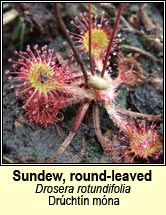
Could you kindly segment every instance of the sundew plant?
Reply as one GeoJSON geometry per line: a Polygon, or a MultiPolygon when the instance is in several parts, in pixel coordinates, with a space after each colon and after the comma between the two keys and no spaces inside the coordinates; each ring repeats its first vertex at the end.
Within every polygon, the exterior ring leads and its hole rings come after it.
{"type": "Polygon", "coordinates": [[[141,113],[137,113],[120,106],[116,100],[121,86],[135,87],[143,83],[145,78],[140,64],[135,55],[122,55],[120,46],[123,36],[120,32],[123,27],[120,23],[121,15],[125,9],[123,4],[120,3],[115,18],[107,19],[103,11],[100,17],[92,12],[92,3],[87,4],[88,10],[79,14],[71,22],[72,30],[67,30],[64,22],[61,17],[60,11],[57,2],[55,5],[55,12],[60,28],[72,50],[73,54],[64,60],[61,54],[50,48],[45,45],[41,47],[37,44],[32,47],[28,44],[25,51],[14,51],[15,57],[8,60],[12,65],[12,69],[5,72],[12,81],[11,88],[15,90],[16,96],[22,98],[25,114],[30,123],[35,123],[43,127],[47,126],[54,123],[59,123],[64,120],[63,109],[78,103],[80,104],[72,125],[71,130],[68,135],[64,140],[61,146],[56,152],[52,152],[52,156],[47,161],[47,163],[56,162],[56,156],[61,154],[62,157],[64,152],[75,136],[89,108],[92,108],[92,115],[93,125],[97,138],[105,152],[110,156],[115,156],[114,163],[134,163],[136,158],[140,158],[144,163],[148,163],[151,158],[156,159],[162,154],[163,140],[162,136],[156,128],[156,123],[161,120],[161,116],[157,115],[149,115],[141,113]],[[111,140],[105,137],[102,132],[102,125],[100,121],[99,113],[101,108],[105,109],[108,115],[107,116],[114,125],[119,131],[120,136],[117,145],[112,144],[111,140]],[[112,77],[112,66],[115,62],[117,69],[117,73],[116,77],[112,77]],[[88,67],[83,60],[86,55],[88,58],[88,67]],[[77,68],[72,66],[76,61],[78,65],[77,68]],[[110,27],[111,20],[114,20],[114,25],[110,27]]]}

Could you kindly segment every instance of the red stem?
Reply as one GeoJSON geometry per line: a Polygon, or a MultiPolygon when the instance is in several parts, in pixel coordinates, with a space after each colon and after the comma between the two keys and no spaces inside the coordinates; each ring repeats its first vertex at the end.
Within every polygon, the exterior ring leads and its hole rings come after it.
{"type": "Polygon", "coordinates": [[[73,122],[73,125],[71,130],[73,133],[77,132],[77,131],[79,128],[89,107],[90,103],[91,102],[87,102],[82,104],[81,105],[78,110],[77,114],[73,122]]]}
{"type": "Polygon", "coordinates": [[[90,70],[92,75],[96,75],[94,73],[94,71],[92,63],[92,45],[91,47],[92,41],[92,16],[91,18],[92,10],[92,5],[93,4],[89,3],[89,14],[88,12],[89,18],[89,58],[90,70]]]}
{"type": "Polygon", "coordinates": [[[99,114],[99,107],[95,104],[93,104],[93,122],[95,131],[98,139],[101,144],[101,145],[104,150],[104,151],[109,152],[112,150],[112,149],[109,142],[103,135],[101,131],[100,125],[99,114]]]}
{"type": "Polygon", "coordinates": [[[120,18],[123,8],[123,3],[120,3],[117,16],[116,15],[116,20],[112,31],[111,36],[108,47],[107,48],[106,54],[104,62],[103,67],[101,74],[101,77],[103,77],[107,66],[107,62],[109,57],[110,51],[112,47],[113,41],[115,36],[115,32],[116,33],[120,18]]]}
{"type": "Polygon", "coordinates": [[[55,14],[57,18],[58,23],[61,28],[61,30],[62,30],[72,49],[77,61],[81,68],[83,75],[84,75],[85,83],[87,83],[88,77],[86,70],[82,61],[79,54],[78,53],[72,40],[70,37],[70,36],[66,29],[65,23],[64,23],[60,13],[60,11],[58,7],[58,3],[55,3],[54,10],[55,10],[55,14]]]}

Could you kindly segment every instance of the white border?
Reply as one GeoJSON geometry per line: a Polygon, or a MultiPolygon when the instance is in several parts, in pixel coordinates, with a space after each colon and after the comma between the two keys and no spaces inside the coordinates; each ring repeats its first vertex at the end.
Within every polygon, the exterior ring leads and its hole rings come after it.
{"type": "MultiPolygon", "coordinates": [[[[2,141],[3,135],[3,105],[2,107],[3,101],[3,62],[3,58],[1,57],[1,154],[0,165],[3,166],[162,166],[166,165],[165,162],[166,159],[165,154],[166,153],[165,150],[165,125],[165,1],[149,1],[145,3],[164,3],[164,15],[163,13],[164,18],[163,23],[164,21],[163,32],[163,37],[164,35],[163,42],[164,65],[163,71],[164,72],[163,77],[164,84],[163,82],[164,87],[163,92],[164,92],[163,97],[163,103],[164,101],[163,110],[164,124],[163,128],[164,148],[164,163],[162,164],[104,164],[79,164],[34,164],[15,164],[17,163],[11,164],[3,164],[2,161],[2,151],[3,139],[2,141]]],[[[2,53],[3,41],[3,34],[2,36],[3,28],[3,3],[20,3],[20,1],[1,1],[1,56],[4,54],[2,53]]],[[[57,2],[62,3],[75,3],[77,2],[67,1],[48,1],[44,2],[38,1],[23,1],[23,3],[29,3],[27,2],[38,3],[44,3],[48,2],[53,3],[57,2]]],[[[134,3],[143,3],[146,1],[134,1],[134,3]]],[[[91,1],[89,2],[96,3],[101,3],[96,1],[91,1]]],[[[83,3],[87,3],[90,1],[80,1],[83,3]]],[[[110,3],[111,1],[103,1],[106,3],[110,3]]],[[[123,2],[121,1],[112,1],[114,2],[123,2]]],[[[124,3],[127,3],[129,1],[124,1],[124,3]]]]}

